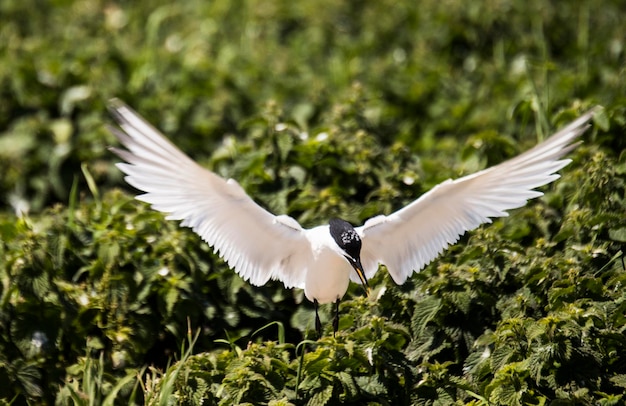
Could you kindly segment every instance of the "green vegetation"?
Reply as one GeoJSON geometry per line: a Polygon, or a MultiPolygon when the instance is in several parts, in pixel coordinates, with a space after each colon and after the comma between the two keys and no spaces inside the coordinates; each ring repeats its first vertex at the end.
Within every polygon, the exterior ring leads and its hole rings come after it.
{"type": "Polygon", "coordinates": [[[0,404],[275,405],[624,404],[626,387],[626,136],[626,8],[623,1],[421,1],[298,2],[279,0],[146,2],[4,0],[0,5],[0,404]],[[257,289],[240,280],[199,238],[133,198],[106,147],[116,142],[106,130],[106,100],[119,96],[167,134],[183,151],[223,176],[232,177],[272,212],[289,214],[308,227],[338,215],[354,223],[399,208],[444,179],[473,172],[521,152],[597,103],[604,106],[558,181],[543,190],[546,196],[469,235],[405,284],[397,287],[383,269],[371,282],[375,293],[368,299],[353,285],[341,305],[340,333],[332,338],[329,307],[322,310],[327,335],[317,341],[313,329],[313,308],[298,290],[285,290],[279,282],[257,289]]]}

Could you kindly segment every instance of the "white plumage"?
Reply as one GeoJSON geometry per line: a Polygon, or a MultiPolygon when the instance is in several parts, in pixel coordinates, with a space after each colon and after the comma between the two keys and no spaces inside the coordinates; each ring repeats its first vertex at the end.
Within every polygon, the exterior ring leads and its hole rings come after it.
{"type": "Polygon", "coordinates": [[[241,277],[255,285],[262,285],[272,278],[282,281],[287,288],[303,288],[308,299],[317,303],[337,302],[345,293],[351,280],[364,283],[376,273],[379,264],[385,264],[395,282],[402,285],[413,272],[419,271],[466,232],[494,218],[509,215],[506,211],[523,206],[528,200],[543,195],[533,189],[551,182],[560,176],[555,173],[571,161],[561,158],[578,145],[573,141],[587,129],[594,112],[590,111],[530,150],[508,161],[468,176],[443,182],[407,206],[387,216],[378,216],[368,220],[363,226],[354,228],[342,221],[310,229],[304,229],[291,216],[274,216],[254,202],[234,179],[226,180],[199,166],[120,100],[114,99],[109,106],[122,130],[110,128],[127,150],[111,149],[127,163],[116,164],[126,175],[126,182],[145,193],[136,198],[151,204],[154,209],[167,213],[167,219],[182,220],[181,225],[190,227],[212,246],[241,277]]]}

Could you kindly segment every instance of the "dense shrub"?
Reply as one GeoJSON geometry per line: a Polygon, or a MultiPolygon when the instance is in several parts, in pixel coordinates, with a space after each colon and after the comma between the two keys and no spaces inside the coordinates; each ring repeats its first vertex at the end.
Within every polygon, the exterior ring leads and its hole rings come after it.
{"type": "MultiPolygon", "coordinates": [[[[478,3],[425,1],[418,4],[387,1],[335,2],[243,1],[117,2],[94,1],[0,2],[0,401],[6,404],[311,404],[621,404],[626,386],[626,267],[626,192],[624,41],[623,4],[617,1],[587,2],[499,1],[478,3]],[[371,282],[375,291],[368,299],[353,285],[341,305],[340,332],[333,338],[329,325],[320,341],[312,331],[313,310],[300,291],[285,290],[279,282],[257,289],[240,280],[197,236],[133,199],[106,147],[116,142],[105,128],[107,98],[122,97],[193,157],[222,176],[236,178],[255,199],[275,213],[287,213],[309,227],[336,215],[357,224],[376,214],[394,211],[445,179],[470,173],[518,154],[597,103],[604,106],[558,181],[543,190],[546,196],[471,234],[402,286],[396,286],[382,269],[371,282]]],[[[328,324],[330,308],[322,308],[322,319],[328,324]]]]}

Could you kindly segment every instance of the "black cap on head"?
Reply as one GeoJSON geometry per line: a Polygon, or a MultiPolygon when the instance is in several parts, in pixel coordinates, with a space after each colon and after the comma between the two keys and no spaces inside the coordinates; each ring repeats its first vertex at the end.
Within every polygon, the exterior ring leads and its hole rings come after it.
{"type": "Polygon", "coordinates": [[[355,260],[359,258],[362,244],[361,240],[353,226],[346,221],[337,218],[333,218],[329,222],[330,233],[333,238],[339,247],[345,251],[348,256],[355,260]]]}

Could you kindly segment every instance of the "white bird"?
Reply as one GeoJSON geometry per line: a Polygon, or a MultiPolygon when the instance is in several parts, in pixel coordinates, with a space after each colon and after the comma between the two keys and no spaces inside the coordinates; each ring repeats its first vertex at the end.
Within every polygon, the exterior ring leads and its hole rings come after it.
{"type": "Polygon", "coordinates": [[[169,220],[182,220],[181,225],[192,228],[244,279],[257,286],[263,285],[271,279],[282,281],[286,288],[303,288],[305,295],[316,307],[315,328],[320,335],[321,325],[318,314],[318,304],[335,302],[334,332],[338,327],[338,305],[352,280],[367,287],[367,280],[376,273],[380,264],[384,264],[395,282],[402,285],[412,273],[419,271],[465,233],[494,218],[508,216],[507,210],[521,207],[529,200],[543,195],[534,189],[560,178],[556,172],[568,164],[570,159],[560,159],[579,144],[575,139],[587,129],[595,110],[590,111],[527,152],[500,164],[456,180],[446,180],[405,207],[389,215],[378,215],[356,228],[342,219],[331,219],[328,224],[305,230],[293,217],[272,214],[255,203],[234,179],[226,180],[200,166],[169,141],[157,130],[121,101],[113,98],[108,107],[121,128],[109,128],[127,149],[110,148],[127,163],[118,163],[117,167],[126,174],[125,181],[144,193],[136,198],[150,204],[153,209],[166,213],[169,220]]]}

